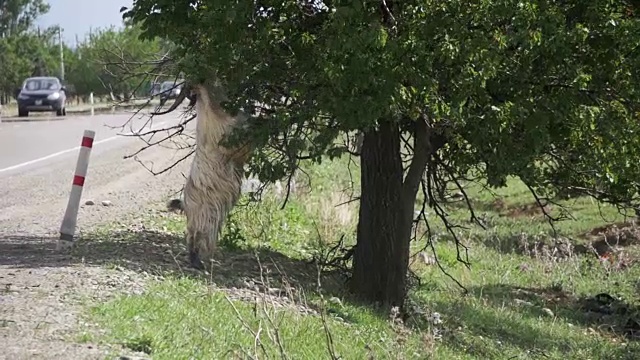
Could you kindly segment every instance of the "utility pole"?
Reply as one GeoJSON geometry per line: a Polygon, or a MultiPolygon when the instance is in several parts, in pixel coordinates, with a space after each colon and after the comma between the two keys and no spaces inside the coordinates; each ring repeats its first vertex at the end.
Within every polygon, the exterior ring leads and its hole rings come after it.
{"type": "Polygon", "coordinates": [[[65,76],[64,59],[63,49],[62,34],[62,28],[58,26],[59,49],[60,55],[60,81],[64,81],[65,76]]]}
{"type": "Polygon", "coordinates": [[[75,50],[78,55],[78,59],[81,60],[82,58],[82,52],[80,50],[78,35],[77,33],[75,36],[76,48],[75,50]]]}

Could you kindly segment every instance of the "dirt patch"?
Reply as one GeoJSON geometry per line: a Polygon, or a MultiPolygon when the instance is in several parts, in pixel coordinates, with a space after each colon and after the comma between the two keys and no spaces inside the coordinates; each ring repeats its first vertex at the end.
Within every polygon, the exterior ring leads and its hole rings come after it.
{"type": "Polygon", "coordinates": [[[500,212],[500,216],[504,216],[512,218],[518,218],[527,217],[531,218],[536,217],[542,217],[545,213],[549,214],[552,210],[549,205],[545,205],[542,209],[539,204],[535,203],[520,205],[514,205],[508,206],[504,204],[501,200],[495,200],[500,202],[494,207],[500,212]]]}
{"type": "Polygon", "coordinates": [[[619,337],[635,341],[640,340],[640,309],[636,303],[629,302],[622,298],[604,292],[593,295],[583,296],[577,296],[567,291],[560,285],[556,285],[540,288],[513,286],[503,284],[477,289],[483,299],[502,306],[508,304],[534,316],[542,316],[563,317],[573,324],[582,324],[589,333],[598,333],[611,337],[619,337]]]}
{"type": "Polygon", "coordinates": [[[624,337],[628,339],[640,340],[640,312],[637,306],[628,303],[622,299],[606,293],[601,293],[591,296],[577,297],[556,286],[540,289],[530,288],[517,288],[513,291],[519,299],[525,298],[529,301],[542,304],[549,307],[566,311],[570,311],[574,320],[578,320],[588,326],[588,332],[600,332],[611,335],[624,337]]]}
{"type": "Polygon", "coordinates": [[[582,235],[581,237],[590,241],[590,246],[598,256],[602,256],[619,252],[623,248],[640,244],[640,229],[635,220],[634,221],[615,223],[597,227],[582,235]]]}
{"type": "Polygon", "coordinates": [[[640,261],[639,252],[634,246],[640,245],[640,228],[634,221],[600,226],[575,238],[556,236],[549,234],[529,234],[525,233],[515,234],[507,238],[477,238],[486,245],[505,253],[515,253],[537,258],[556,260],[570,258],[576,255],[585,255],[592,256],[606,264],[609,269],[623,270],[640,261]]]}
{"type": "Polygon", "coordinates": [[[636,220],[620,222],[615,223],[607,224],[600,226],[594,228],[583,235],[583,237],[597,236],[610,233],[613,231],[617,231],[621,229],[632,228],[636,227],[636,220]]]}
{"type": "Polygon", "coordinates": [[[51,359],[64,358],[71,354],[73,359],[102,359],[109,355],[130,357],[144,355],[133,352],[124,345],[111,345],[79,342],[79,329],[100,337],[103,331],[97,325],[86,323],[80,315],[86,306],[106,301],[119,294],[142,294],[149,281],[161,279],[165,276],[182,276],[196,278],[224,293],[232,300],[267,303],[271,306],[292,308],[303,314],[318,315],[318,308],[306,302],[305,294],[316,290],[318,279],[322,284],[324,293],[330,297],[338,294],[330,289],[342,289],[342,281],[336,274],[318,277],[315,265],[264,249],[253,251],[218,251],[211,273],[197,272],[188,266],[182,235],[149,229],[139,224],[131,227],[80,239],[73,250],[66,252],[55,251],[56,240],[50,238],[0,237],[0,316],[0,339],[10,347],[5,347],[0,359],[51,359]]]}
{"type": "MultiPolygon", "coordinates": [[[[33,283],[35,278],[29,277],[31,273],[38,273],[42,280],[60,276],[57,287],[47,280],[47,284],[53,286],[45,291],[58,297],[71,298],[80,296],[73,293],[74,289],[93,302],[105,302],[112,294],[142,292],[146,281],[153,279],[161,279],[166,276],[195,278],[225,293],[230,299],[253,302],[260,298],[274,306],[292,308],[303,314],[315,315],[319,312],[313,305],[306,303],[305,294],[316,291],[320,280],[323,293],[330,297],[338,295],[343,288],[343,280],[338,274],[325,273],[319,279],[316,266],[306,261],[293,259],[267,249],[245,251],[218,249],[210,273],[197,271],[189,267],[182,234],[158,230],[156,226],[146,227],[144,219],[134,225],[80,238],[74,249],[66,253],[56,252],[54,239],[37,239],[26,237],[9,239],[0,237],[0,269],[7,268],[27,285],[33,283]],[[60,295],[61,290],[67,291],[66,295],[60,295]]],[[[13,310],[12,321],[33,321],[33,313],[27,310],[28,306],[50,307],[27,300],[34,294],[25,293],[23,297],[12,296],[13,310]]],[[[63,301],[55,304],[57,313],[65,313],[70,316],[80,310],[76,303],[63,301]]],[[[69,331],[79,325],[75,318],[64,321],[69,331]]],[[[0,278],[0,285],[4,284],[4,279],[0,278]]],[[[17,281],[9,280],[12,285],[17,281]]],[[[168,214],[164,216],[179,216],[168,214]]]]}
{"type": "Polygon", "coordinates": [[[501,199],[497,199],[493,201],[490,206],[493,210],[497,212],[501,212],[505,210],[507,207],[506,203],[501,199]]]}
{"type": "MultiPolygon", "coordinates": [[[[553,211],[553,207],[549,204],[544,205],[544,211],[537,202],[525,204],[508,204],[501,198],[496,198],[490,202],[478,201],[471,199],[470,200],[472,207],[476,212],[496,212],[500,217],[519,218],[542,218],[545,213],[549,214],[553,211]]],[[[458,201],[447,203],[447,206],[457,208],[462,208],[466,209],[468,205],[466,201],[458,201]]]]}
{"type": "MultiPolygon", "coordinates": [[[[579,256],[585,256],[599,262],[609,271],[624,271],[640,261],[640,249],[633,247],[629,248],[617,245],[613,242],[600,239],[582,243],[576,243],[575,239],[564,237],[555,237],[548,235],[533,235],[522,233],[503,239],[479,239],[487,245],[505,253],[514,253],[545,261],[557,262],[567,260],[579,256]]],[[[627,237],[633,239],[637,236],[637,231],[622,232],[622,238],[627,237]]],[[[635,244],[636,243],[623,240],[617,243],[635,244]]]]}
{"type": "MultiPolygon", "coordinates": [[[[106,269],[80,263],[74,265],[58,266],[53,264],[68,264],[68,257],[55,251],[55,241],[50,239],[20,239],[17,243],[5,238],[0,240],[0,251],[3,255],[3,265],[0,269],[0,336],[3,340],[3,352],[0,359],[50,359],[71,357],[75,359],[103,359],[109,354],[125,355],[126,351],[116,346],[99,345],[92,343],[78,343],[78,330],[84,324],[80,315],[84,304],[106,300],[117,293],[141,293],[147,275],[121,269],[106,269]],[[14,256],[18,256],[22,253],[28,259],[43,261],[43,266],[31,266],[9,265],[14,256]]],[[[102,331],[94,327],[95,332],[102,331]]]]}
{"type": "MultiPolygon", "coordinates": [[[[160,277],[169,276],[185,276],[197,278],[223,288],[253,288],[264,281],[275,287],[292,287],[314,291],[320,279],[325,291],[342,289],[341,280],[337,274],[325,273],[319,280],[316,266],[307,261],[290,258],[280,253],[267,249],[236,250],[218,249],[212,262],[210,274],[194,270],[188,265],[186,248],[184,242],[184,234],[171,232],[159,229],[158,226],[146,226],[141,221],[140,223],[111,231],[107,234],[88,235],[79,240],[75,248],[69,255],[69,261],[78,262],[81,258],[84,263],[102,266],[110,266],[115,265],[134,272],[152,274],[160,277]]],[[[180,216],[173,214],[166,214],[166,216],[180,216]]],[[[20,259],[27,259],[23,254],[20,259]]]]}

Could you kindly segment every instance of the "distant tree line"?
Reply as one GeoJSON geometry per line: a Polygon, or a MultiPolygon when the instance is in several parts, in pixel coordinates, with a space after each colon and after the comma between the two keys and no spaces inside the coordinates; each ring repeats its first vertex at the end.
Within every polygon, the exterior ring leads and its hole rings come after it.
{"type": "Polygon", "coordinates": [[[0,0],[0,103],[5,104],[15,97],[24,80],[31,76],[58,76],[67,87],[68,96],[86,100],[91,92],[97,97],[109,96],[116,100],[127,100],[133,97],[147,96],[154,82],[173,79],[153,71],[162,55],[169,50],[169,44],[160,40],[140,40],[140,28],[126,23],[123,29],[112,28],[95,30],[78,44],[62,44],[64,75],[61,69],[59,30],[57,26],[42,29],[35,25],[37,18],[47,13],[51,7],[42,0],[0,0]]]}

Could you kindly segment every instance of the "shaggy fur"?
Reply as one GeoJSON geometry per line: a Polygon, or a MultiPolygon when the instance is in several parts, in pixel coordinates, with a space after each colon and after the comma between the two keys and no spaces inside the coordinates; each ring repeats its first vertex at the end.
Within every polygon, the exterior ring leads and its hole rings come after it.
{"type": "Polygon", "coordinates": [[[220,141],[236,126],[242,125],[248,117],[241,112],[236,118],[228,115],[220,105],[225,98],[218,84],[212,85],[200,85],[195,87],[197,123],[196,128],[196,150],[184,191],[184,200],[176,199],[171,200],[168,205],[168,209],[184,211],[187,221],[187,233],[186,240],[189,253],[189,261],[194,268],[202,269],[211,260],[215,251],[219,235],[223,227],[226,217],[237,201],[240,195],[243,173],[243,166],[250,154],[250,147],[227,148],[220,145],[220,141]]]}

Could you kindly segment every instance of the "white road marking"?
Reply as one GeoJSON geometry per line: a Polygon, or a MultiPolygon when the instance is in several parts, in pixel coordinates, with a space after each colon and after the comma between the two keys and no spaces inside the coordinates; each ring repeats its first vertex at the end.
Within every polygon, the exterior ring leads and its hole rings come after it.
{"type": "MultiPolygon", "coordinates": [[[[64,150],[39,158],[25,162],[1,169],[0,168],[0,173],[11,171],[47,160],[72,152],[77,151],[82,147],[77,145],[76,147],[69,149],[64,150]]],[[[94,146],[114,140],[119,138],[123,138],[135,134],[132,132],[123,134],[117,135],[104,139],[94,142],[93,145],[94,146]]],[[[155,126],[150,126],[149,130],[156,128],[160,128],[169,122],[167,121],[159,123],[155,126]]]]}

